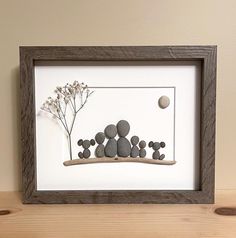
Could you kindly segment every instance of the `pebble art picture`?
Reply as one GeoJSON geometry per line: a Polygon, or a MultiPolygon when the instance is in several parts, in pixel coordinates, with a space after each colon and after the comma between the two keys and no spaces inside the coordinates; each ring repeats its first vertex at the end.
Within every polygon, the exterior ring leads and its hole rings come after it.
{"type": "MultiPolygon", "coordinates": [[[[59,122],[63,128],[67,137],[69,148],[69,153],[70,159],[63,162],[65,166],[84,164],[95,163],[124,162],[137,162],[153,164],[171,165],[176,163],[175,161],[165,160],[164,148],[168,149],[164,141],[156,141],[156,138],[153,138],[153,141],[146,141],[145,138],[141,138],[137,135],[132,135],[130,139],[127,137],[130,131],[131,125],[127,120],[123,119],[119,120],[116,124],[108,124],[105,128],[101,128],[101,131],[96,133],[93,138],[78,138],[77,144],[78,148],[77,158],[73,158],[72,153],[72,142],[71,138],[73,131],[73,127],[76,120],[78,112],[84,108],[89,98],[94,91],[91,91],[87,85],[86,85],[75,80],[73,84],[67,84],[62,87],[57,87],[55,90],[56,98],[49,97],[46,102],[42,106],[40,109],[54,116],[52,117],[59,122]],[[152,158],[146,158],[147,150],[152,150],[152,158]],[[91,148],[95,146],[94,154],[92,154],[91,148]],[[69,113],[71,117],[67,117],[69,113]]],[[[167,108],[170,103],[170,99],[164,95],[158,99],[158,104],[161,109],[167,108]]]]}

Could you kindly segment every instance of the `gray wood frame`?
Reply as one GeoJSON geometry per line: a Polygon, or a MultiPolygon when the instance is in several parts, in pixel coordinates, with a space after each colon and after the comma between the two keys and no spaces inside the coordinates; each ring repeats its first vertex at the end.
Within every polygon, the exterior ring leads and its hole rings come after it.
{"type": "Polygon", "coordinates": [[[99,47],[31,47],[24,46],[20,48],[20,67],[21,107],[21,121],[22,127],[21,131],[22,149],[22,163],[23,203],[176,203],[180,204],[185,203],[214,203],[214,185],[215,163],[215,115],[216,93],[216,46],[131,46],[99,47]],[[201,64],[201,95],[201,99],[200,144],[200,190],[196,191],[175,190],[175,191],[138,190],[90,191],[37,191],[36,184],[36,155],[35,140],[36,136],[35,127],[35,105],[34,82],[34,65],[37,60],[50,61],[172,61],[199,60],[201,64]]]}

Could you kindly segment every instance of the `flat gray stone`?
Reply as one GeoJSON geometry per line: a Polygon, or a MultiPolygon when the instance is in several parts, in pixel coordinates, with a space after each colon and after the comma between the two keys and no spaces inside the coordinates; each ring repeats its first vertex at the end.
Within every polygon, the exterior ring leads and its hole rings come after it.
{"type": "Polygon", "coordinates": [[[131,148],[131,152],[130,156],[133,158],[135,158],[139,156],[139,148],[135,145],[131,148]]]}
{"type": "Polygon", "coordinates": [[[105,156],[110,157],[115,157],[117,154],[117,141],[114,139],[109,139],[105,147],[105,156]]]}
{"type": "Polygon", "coordinates": [[[80,140],[78,140],[77,144],[79,145],[77,146],[82,146],[83,142],[83,140],[81,138],[80,140]]]}
{"type": "Polygon", "coordinates": [[[128,122],[125,120],[120,120],[117,124],[117,130],[118,134],[120,137],[124,137],[127,136],[130,130],[130,126],[128,122]]]}
{"type": "Polygon", "coordinates": [[[107,126],[104,131],[105,136],[109,139],[110,139],[114,138],[117,134],[117,129],[115,125],[111,124],[107,126]]]}
{"type": "Polygon", "coordinates": [[[160,160],[162,160],[166,157],[164,156],[166,155],[162,154],[159,159],[160,160]]]}
{"type": "Polygon", "coordinates": [[[105,147],[103,144],[100,144],[96,147],[95,152],[95,156],[99,158],[106,156],[105,155],[104,151],[105,147]]]}
{"type": "Polygon", "coordinates": [[[105,140],[105,134],[102,132],[98,132],[95,137],[95,141],[99,144],[102,144],[105,140]]]}
{"type": "Polygon", "coordinates": [[[146,142],[143,140],[142,139],[139,143],[139,147],[141,148],[145,148],[146,146],[146,142]]]}
{"type": "Polygon", "coordinates": [[[152,158],[156,160],[160,158],[160,152],[158,150],[154,152],[153,151],[152,158]]]}
{"type": "Polygon", "coordinates": [[[83,158],[83,154],[84,153],[80,152],[79,151],[78,156],[81,160],[83,158]]]}
{"type": "Polygon", "coordinates": [[[161,147],[159,142],[155,142],[152,147],[155,151],[160,149],[161,147]]]}
{"type": "Polygon", "coordinates": [[[86,159],[90,157],[91,153],[89,149],[84,149],[83,153],[83,157],[86,158],[86,159]]]}
{"type": "Polygon", "coordinates": [[[131,150],[131,146],[129,140],[123,137],[120,137],[117,142],[117,155],[121,157],[126,157],[130,156],[131,150]]]}
{"type": "Polygon", "coordinates": [[[163,109],[164,109],[168,107],[170,103],[170,101],[169,97],[165,96],[161,96],[158,101],[159,107],[163,109]]]}
{"type": "Polygon", "coordinates": [[[84,140],[82,146],[84,149],[88,149],[90,146],[90,141],[88,140],[84,140]]]}
{"type": "Polygon", "coordinates": [[[137,145],[139,141],[139,137],[137,136],[132,136],[131,139],[131,144],[133,145],[137,145]]]}
{"type": "Polygon", "coordinates": [[[139,157],[144,158],[146,155],[146,150],[143,148],[142,147],[139,151],[139,157]]]}
{"type": "Polygon", "coordinates": [[[96,143],[94,139],[91,139],[90,141],[90,145],[94,146],[96,143]]]}
{"type": "Polygon", "coordinates": [[[150,141],[148,145],[151,149],[152,148],[154,143],[152,142],[154,141],[150,141]]]}
{"type": "Polygon", "coordinates": [[[163,149],[166,145],[165,142],[160,142],[160,145],[163,149]]]}

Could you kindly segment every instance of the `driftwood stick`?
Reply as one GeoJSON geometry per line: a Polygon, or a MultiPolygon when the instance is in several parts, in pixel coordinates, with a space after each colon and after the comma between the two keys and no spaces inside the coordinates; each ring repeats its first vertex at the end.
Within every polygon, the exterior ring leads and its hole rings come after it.
{"type": "Polygon", "coordinates": [[[63,164],[66,166],[76,165],[83,164],[98,163],[102,163],[121,162],[135,162],[152,164],[167,165],[173,165],[177,162],[176,161],[164,160],[157,160],[145,158],[140,158],[122,157],[112,157],[114,158],[107,157],[103,157],[101,158],[97,158],[81,159],[77,159],[65,161],[63,164]]]}

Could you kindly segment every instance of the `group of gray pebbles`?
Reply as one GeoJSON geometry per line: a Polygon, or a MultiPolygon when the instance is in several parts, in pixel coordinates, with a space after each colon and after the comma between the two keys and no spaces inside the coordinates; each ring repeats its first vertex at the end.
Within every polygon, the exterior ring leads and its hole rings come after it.
{"type": "MultiPolygon", "coordinates": [[[[143,140],[139,141],[139,136],[131,136],[130,142],[126,137],[130,130],[130,124],[125,120],[120,120],[116,125],[110,124],[105,128],[104,132],[100,132],[96,134],[95,139],[88,140],[84,140],[80,139],[77,144],[83,147],[83,152],[79,152],[78,155],[81,159],[85,158],[86,159],[90,157],[91,153],[89,147],[93,146],[97,143],[98,144],[95,150],[95,155],[97,158],[108,157],[128,157],[137,158],[135,157],[145,158],[146,154],[146,142],[143,140]],[[118,134],[119,138],[117,141],[115,138],[118,134]],[[104,144],[106,137],[108,140],[104,146],[104,144]]],[[[148,146],[154,150],[153,155],[152,153],[152,158],[158,160],[156,159],[162,160],[165,158],[165,154],[160,154],[159,149],[165,147],[165,142],[157,142],[149,141],[148,146]]]]}

